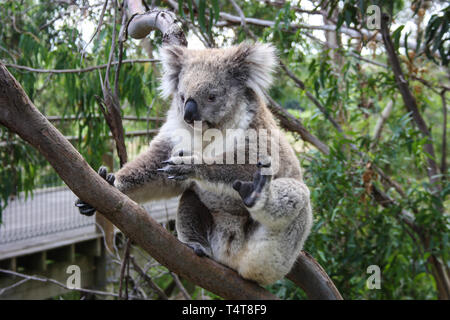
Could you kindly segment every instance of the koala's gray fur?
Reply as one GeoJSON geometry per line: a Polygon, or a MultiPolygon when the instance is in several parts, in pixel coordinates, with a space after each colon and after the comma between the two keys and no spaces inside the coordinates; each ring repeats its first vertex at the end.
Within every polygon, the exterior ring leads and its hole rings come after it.
{"type": "MultiPolygon", "coordinates": [[[[149,149],[116,173],[115,186],[138,202],[170,197],[182,194],[177,215],[176,227],[179,239],[194,249],[197,254],[204,254],[236,270],[245,278],[256,281],[261,284],[269,284],[285,276],[291,269],[311,229],[312,219],[308,188],[303,182],[299,162],[292,148],[277,127],[272,115],[265,104],[264,91],[271,85],[271,74],[276,65],[276,55],[272,46],[265,44],[243,44],[226,49],[189,50],[181,47],[171,46],[162,49],[163,72],[162,93],[165,98],[172,96],[172,104],[167,116],[167,120],[151,143],[149,149]],[[193,164],[195,153],[190,146],[179,146],[173,132],[181,127],[191,133],[190,139],[194,139],[193,127],[182,119],[187,99],[193,99],[198,106],[198,116],[202,121],[202,129],[215,128],[223,132],[227,129],[268,129],[270,138],[279,137],[279,158],[259,159],[279,168],[273,176],[260,174],[262,169],[254,164],[193,164]]],[[[236,150],[248,155],[251,147],[246,146],[244,150],[236,150]]]]}

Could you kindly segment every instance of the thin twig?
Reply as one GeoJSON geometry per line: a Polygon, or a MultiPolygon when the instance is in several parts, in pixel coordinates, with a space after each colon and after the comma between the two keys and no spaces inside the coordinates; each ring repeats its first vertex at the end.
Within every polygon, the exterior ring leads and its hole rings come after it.
{"type": "Polygon", "coordinates": [[[125,40],[125,32],[127,24],[127,16],[125,11],[121,9],[122,21],[121,28],[119,32],[119,36],[118,40],[119,46],[118,63],[116,69],[114,81],[114,91],[117,96],[118,94],[118,84],[123,57],[123,44],[125,40]]]}
{"type": "Polygon", "coordinates": [[[103,85],[109,90],[110,90],[109,81],[109,74],[114,55],[115,48],[116,42],[116,29],[117,9],[117,0],[113,0],[114,14],[113,21],[114,19],[113,27],[111,45],[106,71],[104,83],[103,85]]]}
{"type": "Polygon", "coordinates": [[[99,19],[99,22],[93,34],[88,42],[87,42],[82,51],[82,57],[86,51],[86,49],[92,41],[97,33],[98,33],[98,35],[97,40],[100,34],[99,31],[103,23],[103,20],[106,9],[108,2],[108,0],[105,0],[104,3],[99,19]]]}
{"type": "Polygon", "coordinates": [[[280,65],[281,67],[285,72],[296,84],[300,89],[304,91],[309,100],[313,102],[316,106],[338,131],[339,132],[343,132],[343,130],[341,126],[337,122],[329,113],[326,109],[315,96],[308,91],[307,92],[304,82],[297,77],[296,77],[294,73],[288,69],[284,63],[280,61],[280,65]]]}
{"type": "Polygon", "coordinates": [[[142,270],[135,260],[134,256],[130,256],[130,260],[133,265],[133,267],[138,274],[146,281],[148,285],[157,295],[160,299],[164,300],[168,300],[167,296],[161,288],[148,276],[144,270],[142,270]]]}
{"type": "Polygon", "coordinates": [[[385,123],[390,115],[392,111],[394,105],[394,101],[390,100],[385,107],[381,113],[381,114],[376,124],[373,137],[372,142],[370,146],[370,150],[373,150],[378,143],[382,131],[385,123]]]}
{"type": "MultiPolygon", "coordinates": [[[[95,290],[79,288],[70,288],[65,285],[57,280],[40,276],[32,275],[28,275],[9,270],[1,269],[0,268],[0,273],[3,273],[8,274],[13,276],[17,276],[28,280],[32,280],[47,283],[51,283],[68,290],[74,290],[80,292],[93,294],[97,295],[108,296],[119,297],[119,295],[114,293],[95,290]]],[[[136,297],[132,296],[134,297],[132,298],[138,298],[136,297]]],[[[23,284],[24,282],[20,283],[23,284]]]]}
{"type": "MultiPolygon", "coordinates": [[[[12,68],[33,72],[40,73],[52,73],[56,74],[71,73],[78,73],[89,72],[101,69],[107,68],[108,64],[105,64],[78,69],[38,69],[20,65],[1,62],[6,66],[12,68]]],[[[137,63],[150,63],[161,62],[157,59],[127,59],[122,61],[122,64],[137,63]]],[[[119,63],[119,61],[111,62],[111,65],[115,65],[119,63]]]]}
{"type": "Polygon", "coordinates": [[[181,282],[178,276],[174,273],[170,271],[170,274],[173,278],[177,286],[182,294],[185,298],[187,300],[192,300],[192,298],[187,291],[181,282]]]}
{"type": "Polygon", "coordinates": [[[234,8],[238,13],[241,19],[241,25],[243,29],[244,29],[246,33],[251,35],[253,39],[255,37],[253,33],[248,27],[246,23],[246,18],[243,11],[240,7],[234,0],[230,0],[231,3],[234,8]]]}
{"type": "Polygon", "coordinates": [[[443,118],[442,140],[442,146],[441,167],[441,172],[443,176],[442,179],[445,179],[447,171],[447,165],[446,161],[447,153],[446,155],[447,145],[447,113],[448,113],[447,109],[447,105],[445,96],[447,90],[442,90],[441,94],[440,94],[442,102],[443,118]]]}
{"type": "Polygon", "coordinates": [[[131,243],[131,239],[128,238],[127,241],[123,259],[122,258],[122,263],[120,272],[119,287],[119,298],[121,299],[123,298],[122,294],[123,282],[125,275],[125,271],[126,267],[129,262],[130,251],[131,243]]]}
{"type": "Polygon", "coordinates": [[[5,292],[17,287],[28,281],[33,280],[29,278],[25,278],[17,282],[10,286],[0,289],[0,296],[4,294],[5,292]]]}

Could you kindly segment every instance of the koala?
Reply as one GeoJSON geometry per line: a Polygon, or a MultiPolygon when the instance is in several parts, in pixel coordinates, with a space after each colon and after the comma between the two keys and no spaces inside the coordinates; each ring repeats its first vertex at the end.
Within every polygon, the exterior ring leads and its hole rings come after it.
{"type": "MultiPolygon", "coordinates": [[[[278,128],[273,116],[267,107],[264,93],[271,85],[273,72],[277,64],[276,51],[270,44],[254,43],[244,43],[230,48],[193,50],[177,46],[167,46],[162,48],[161,56],[163,68],[161,91],[163,98],[173,98],[167,114],[167,119],[151,142],[148,149],[113,175],[107,175],[103,168],[99,173],[122,192],[137,202],[143,202],[181,195],[176,220],[176,229],[179,240],[194,250],[197,255],[209,257],[235,270],[244,278],[255,281],[262,285],[270,284],[284,277],[291,269],[310,232],[312,221],[309,188],[304,184],[299,162],[291,146],[278,128]],[[224,148],[218,152],[202,157],[195,147],[208,145],[202,136],[209,132],[225,135],[227,130],[240,130],[241,135],[223,141],[224,148]],[[258,138],[254,144],[250,132],[267,132],[267,142],[258,138]]],[[[93,214],[95,209],[79,200],[77,204],[82,214],[93,214]]]]}

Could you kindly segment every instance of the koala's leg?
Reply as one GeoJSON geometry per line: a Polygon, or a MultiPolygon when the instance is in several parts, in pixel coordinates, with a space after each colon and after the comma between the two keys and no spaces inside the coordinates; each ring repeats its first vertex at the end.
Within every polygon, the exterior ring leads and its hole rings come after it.
{"type": "Polygon", "coordinates": [[[312,224],[312,216],[308,189],[302,181],[292,178],[278,178],[274,179],[269,175],[262,175],[260,168],[255,175],[253,181],[237,181],[233,184],[233,188],[238,191],[252,218],[265,227],[266,232],[261,232],[249,240],[246,251],[240,261],[238,271],[244,278],[251,279],[263,285],[272,283],[284,277],[292,267],[310,231],[312,224]]]}
{"type": "Polygon", "coordinates": [[[251,215],[253,219],[269,227],[278,228],[286,226],[300,215],[307,215],[303,218],[308,231],[312,220],[310,205],[310,196],[309,189],[302,181],[292,178],[281,177],[273,180],[271,175],[261,175],[261,169],[262,165],[260,164],[258,169],[254,176],[253,181],[246,181],[236,180],[233,184],[233,188],[238,192],[251,215]]]}
{"type": "Polygon", "coordinates": [[[209,210],[192,190],[186,190],[181,197],[177,214],[176,227],[179,240],[192,248],[197,255],[202,256],[212,256],[212,254],[208,239],[208,235],[212,228],[213,220],[209,210]]]}

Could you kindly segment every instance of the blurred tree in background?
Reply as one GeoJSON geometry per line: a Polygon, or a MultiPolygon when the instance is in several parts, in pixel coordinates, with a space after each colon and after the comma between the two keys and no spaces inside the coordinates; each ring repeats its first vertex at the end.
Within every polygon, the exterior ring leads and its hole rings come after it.
{"type": "MultiPolygon", "coordinates": [[[[446,161],[450,46],[450,7],[447,1],[402,0],[388,1],[334,0],[300,1],[268,1],[170,0],[148,2],[148,6],[165,7],[177,13],[188,35],[189,47],[224,47],[247,40],[273,43],[277,47],[281,63],[270,96],[299,121],[326,146],[326,151],[304,141],[296,130],[286,131],[302,163],[306,182],[311,191],[315,224],[305,247],[324,267],[346,299],[423,299],[450,298],[448,234],[449,173],[446,161]],[[374,29],[370,19],[382,19],[368,8],[374,5],[390,16],[390,36],[394,51],[387,51],[380,24],[374,29]],[[400,63],[406,85],[418,107],[414,112],[398,84],[396,71],[392,66],[392,53],[400,63]],[[367,268],[372,265],[380,266],[382,276],[381,289],[367,289],[367,268]],[[425,121],[427,131],[417,125],[417,114],[425,121]]],[[[101,80],[106,77],[108,57],[112,54],[115,62],[121,52],[119,46],[111,46],[120,31],[119,3],[114,0],[8,1],[0,0],[0,58],[21,84],[40,111],[47,116],[76,116],[77,122],[58,122],[58,128],[65,136],[75,136],[78,149],[95,170],[102,164],[102,156],[108,151],[109,131],[99,109],[97,96],[102,96],[101,80]]],[[[116,73],[116,66],[109,71],[109,77],[116,80],[123,115],[143,117],[163,115],[169,104],[158,97],[160,65],[142,58],[157,58],[161,40],[157,33],[140,41],[128,39],[123,43],[121,74],[116,73]]],[[[12,195],[44,185],[46,176],[55,175],[36,151],[0,127],[0,192],[2,208],[12,195]]],[[[281,298],[290,299],[304,297],[303,292],[286,279],[268,287],[281,298]]],[[[125,124],[126,131],[138,128],[139,124],[125,124]]]]}

